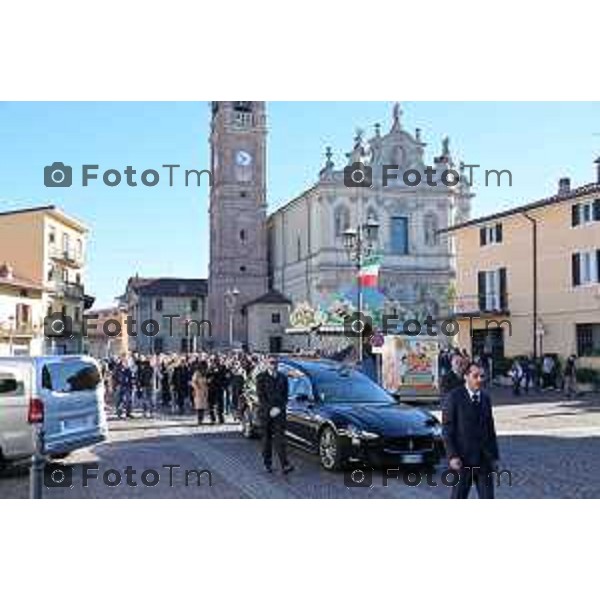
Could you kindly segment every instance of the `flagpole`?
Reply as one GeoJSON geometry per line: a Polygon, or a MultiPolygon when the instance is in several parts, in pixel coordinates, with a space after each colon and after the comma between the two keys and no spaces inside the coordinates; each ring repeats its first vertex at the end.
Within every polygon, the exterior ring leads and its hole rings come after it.
{"type": "MultiPolygon", "coordinates": [[[[358,275],[357,280],[358,304],[358,311],[362,316],[363,308],[362,280],[362,262],[363,264],[362,250],[359,250],[358,255],[358,267],[357,271],[358,275]]],[[[363,331],[362,329],[358,338],[358,362],[359,366],[362,365],[363,353],[363,331]]],[[[363,328],[364,330],[364,323],[363,328]]]]}

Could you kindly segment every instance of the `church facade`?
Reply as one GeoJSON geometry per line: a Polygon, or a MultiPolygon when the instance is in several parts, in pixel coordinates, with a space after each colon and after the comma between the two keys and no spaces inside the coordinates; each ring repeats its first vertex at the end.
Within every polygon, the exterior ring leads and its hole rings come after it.
{"type": "MultiPolygon", "coordinates": [[[[386,300],[386,309],[400,315],[401,308],[419,303],[435,316],[442,311],[454,276],[451,242],[436,235],[436,231],[469,219],[472,194],[464,178],[456,185],[445,185],[440,175],[447,170],[462,171],[451,154],[448,139],[443,140],[440,153],[427,162],[420,130],[410,133],[403,127],[401,106],[395,105],[387,134],[378,124],[368,139],[358,130],[346,164],[334,165],[331,149],[327,148],[325,164],[316,177],[315,184],[268,216],[266,210],[265,150],[266,146],[266,116],[264,102],[213,102],[211,141],[214,173],[210,212],[211,226],[209,297],[209,313],[219,341],[225,340],[228,311],[223,299],[228,289],[239,290],[239,301],[234,318],[234,338],[254,346],[248,335],[248,309],[257,310],[255,301],[270,290],[277,291],[281,299],[291,301],[291,308],[303,303],[322,307],[341,289],[351,287],[356,279],[356,267],[343,246],[343,232],[350,228],[356,229],[369,220],[379,223],[377,253],[380,258],[379,288],[386,300]],[[372,170],[371,187],[351,187],[343,168],[358,164],[372,170]],[[404,182],[402,174],[408,170],[422,174],[420,185],[404,182]],[[397,165],[397,178],[383,182],[384,165],[397,165]],[[435,175],[425,175],[428,166],[436,170],[435,175]]],[[[281,319],[281,336],[287,323],[281,319]]]]}

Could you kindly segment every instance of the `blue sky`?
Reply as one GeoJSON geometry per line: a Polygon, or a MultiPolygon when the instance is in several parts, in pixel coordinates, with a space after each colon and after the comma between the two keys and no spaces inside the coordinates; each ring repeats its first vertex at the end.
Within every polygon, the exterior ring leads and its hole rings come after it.
{"type": "MultiPolygon", "coordinates": [[[[46,188],[43,183],[43,167],[57,160],[77,167],[84,163],[100,164],[100,172],[112,168],[123,170],[129,164],[139,172],[168,163],[182,164],[182,168],[209,168],[209,107],[207,102],[17,102],[0,104],[0,211],[52,202],[87,223],[92,230],[88,247],[87,289],[98,298],[96,306],[110,304],[130,275],[206,277],[208,264],[208,185],[198,188],[160,184],[154,187],[120,185],[112,189],[95,180],[85,189],[77,180],[71,188],[46,188]]],[[[452,155],[467,162],[481,164],[483,169],[510,169],[513,174],[513,187],[484,187],[476,180],[473,217],[553,194],[560,176],[571,177],[574,186],[595,180],[593,160],[600,155],[600,103],[518,102],[403,102],[403,127],[411,132],[418,126],[426,143],[427,165],[439,153],[442,136],[450,135],[452,155]]],[[[268,104],[268,199],[271,209],[279,206],[313,183],[324,160],[324,147],[331,144],[338,166],[350,148],[356,127],[362,127],[370,137],[377,121],[385,132],[390,126],[392,102],[274,102],[268,104]]]]}

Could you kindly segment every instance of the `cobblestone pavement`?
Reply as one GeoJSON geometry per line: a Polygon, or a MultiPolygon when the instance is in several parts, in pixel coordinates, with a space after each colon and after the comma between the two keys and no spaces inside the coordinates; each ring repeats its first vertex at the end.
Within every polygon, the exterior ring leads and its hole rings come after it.
{"type": "MultiPolygon", "coordinates": [[[[72,487],[44,489],[45,496],[51,498],[326,498],[446,498],[450,489],[440,481],[445,467],[442,463],[429,478],[437,487],[428,486],[426,473],[421,473],[422,481],[417,487],[404,483],[408,471],[393,473],[385,486],[383,472],[372,473],[372,487],[346,487],[350,473],[327,473],[320,468],[316,457],[294,449],[290,453],[297,470],[285,477],[278,471],[268,475],[262,468],[259,442],[243,440],[236,424],[196,426],[193,417],[164,415],[154,420],[138,418],[125,421],[110,420],[110,441],[89,450],[78,451],[64,461],[52,464],[57,468],[72,467],[72,487]],[[103,476],[110,468],[121,472],[121,485],[111,487],[102,483],[103,476]],[[154,487],[142,483],[141,476],[145,469],[155,469],[161,479],[154,487]],[[84,488],[82,474],[86,467],[99,476],[84,488]],[[136,487],[127,485],[125,470],[128,465],[137,471],[129,477],[138,482],[136,487]],[[208,473],[200,474],[188,472],[187,484],[185,470],[210,470],[210,486],[208,473]]],[[[554,393],[514,399],[500,392],[495,394],[495,414],[502,458],[502,467],[512,472],[512,487],[504,478],[497,492],[498,498],[600,498],[600,397],[589,395],[569,401],[554,393]]],[[[0,498],[26,498],[28,493],[28,470],[17,467],[0,476],[0,498]]],[[[152,484],[154,475],[147,473],[147,482],[152,484]]]]}

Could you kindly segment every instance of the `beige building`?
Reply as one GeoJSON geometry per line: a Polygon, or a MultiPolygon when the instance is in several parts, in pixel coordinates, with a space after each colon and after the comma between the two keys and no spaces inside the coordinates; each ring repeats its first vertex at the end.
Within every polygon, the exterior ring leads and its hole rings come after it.
{"type": "Polygon", "coordinates": [[[126,314],[124,322],[127,327],[129,350],[147,354],[178,352],[193,352],[204,348],[210,338],[211,330],[207,315],[207,303],[208,287],[206,279],[163,278],[142,278],[137,275],[129,279],[125,293],[120,299],[121,305],[126,314]]]}
{"type": "Polygon", "coordinates": [[[469,221],[446,229],[453,242],[456,258],[456,292],[455,311],[459,318],[460,330],[457,343],[474,354],[492,350],[496,356],[559,354],[563,358],[573,353],[586,358],[579,363],[600,363],[600,169],[597,182],[571,189],[569,179],[561,179],[557,193],[553,196],[509,210],[469,221]]]}
{"type": "Polygon", "coordinates": [[[42,286],[32,281],[20,277],[8,263],[0,264],[0,356],[23,355],[40,355],[43,350],[43,320],[44,316],[43,291],[42,286]]]}
{"type": "Polygon", "coordinates": [[[67,325],[64,334],[46,337],[42,351],[46,353],[75,353],[83,350],[82,325],[83,310],[91,306],[93,299],[85,294],[84,285],[85,254],[88,229],[78,220],[64,213],[53,205],[0,213],[0,261],[9,264],[20,277],[42,288],[42,299],[45,316],[54,315],[53,323],[62,319],[67,325]]]}
{"type": "Polygon", "coordinates": [[[127,353],[129,349],[127,327],[125,321],[127,313],[123,307],[115,306],[85,312],[84,318],[86,326],[86,334],[84,340],[85,352],[97,358],[105,358],[111,356],[121,356],[127,353]]]}

